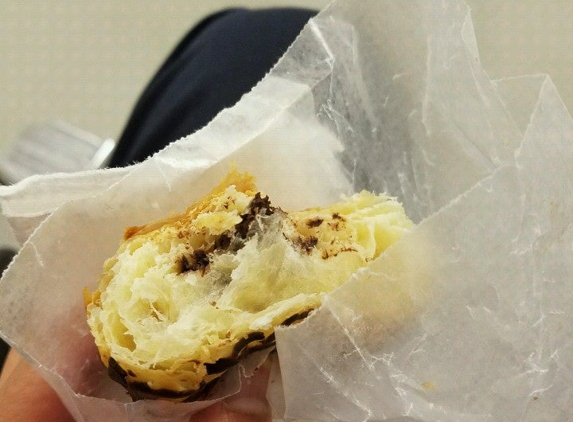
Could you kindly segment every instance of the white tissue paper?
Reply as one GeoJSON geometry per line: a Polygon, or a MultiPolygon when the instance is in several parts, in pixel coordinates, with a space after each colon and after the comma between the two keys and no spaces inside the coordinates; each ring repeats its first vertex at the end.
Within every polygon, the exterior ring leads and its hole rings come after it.
{"type": "MultiPolygon", "coordinates": [[[[82,289],[94,287],[104,260],[115,252],[124,228],[180,211],[216,184],[232,164],[256,175],[260,188],[286,209],[327,204],[363,188],[396,196],[418,226],[326,298],[325,304],[302,323],[277,330],[278,361],[268,395],[278,421],[570,421],[573,417],[573,297],[573,228],[573,121],[548,76],[525,76],[492,82],[481,68],[469,9],[462,1],[365,1],[339,0],[312,19],[273,71],[235,106],[222,112],[206,128],[174,143],[147,161],[126,169],[37,178],[0,190],[4,211],[24,245],[0,284],[0,334],[35,366],[58,393],[77,421],[183,421],[213,401],[178,404],[156,401],[130,402],[122,389],[107,378],[85,322],[82,289]]],[[[238,387],[232,378],[212,399],[230,394],[238,387]]]]}

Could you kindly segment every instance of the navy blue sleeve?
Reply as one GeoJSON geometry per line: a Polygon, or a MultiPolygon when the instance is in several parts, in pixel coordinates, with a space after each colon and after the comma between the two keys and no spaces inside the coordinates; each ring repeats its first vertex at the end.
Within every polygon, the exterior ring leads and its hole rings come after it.
{"type": "Polygon", "coordinates": [[[277,8],[256,10],[234,9],[222,11],[207,18],[189,32],[162,65],[139,99],[120,139],[109,166],[116,167],[142,161],[168,144],[203,127],[223,109],[232,106],[262,78],[286,51],[308,21],[317,12],[304,9],[277,8]]]}

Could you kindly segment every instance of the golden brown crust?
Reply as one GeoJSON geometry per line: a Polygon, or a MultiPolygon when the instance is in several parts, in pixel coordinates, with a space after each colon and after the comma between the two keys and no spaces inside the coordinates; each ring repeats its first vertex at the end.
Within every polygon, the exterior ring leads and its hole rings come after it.
{"type": "Polygon", "coordinates": [[[234,185],[237,191],[248,194],[256,192],[257,189],[252,175],[248,173],[239,173],[236,169],[232,169],[220,183],[208,194],[197,202],[188,207],[183,213],[174,216],[159,220],[140,226],[129,227],[125,229],[123,239],[124,241],[138,235],[144,235],[159,229],[165,225],[176,224],[183,226],[202,212],[208,209],[211,205],[211,201],[216,197],[222,194],[228,186],[234,185]]]}

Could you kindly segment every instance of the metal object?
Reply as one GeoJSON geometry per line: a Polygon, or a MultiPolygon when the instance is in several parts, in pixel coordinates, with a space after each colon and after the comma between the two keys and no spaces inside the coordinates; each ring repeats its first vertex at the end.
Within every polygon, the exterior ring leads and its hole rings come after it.
{"type": "Polygon", "coordinates": [[[25,129],[14,142],[0,157],[0,179],[4,185],[16,183],[32,175],[62,172],[72,172],[102,168],[108,163],[115,146],[115,141],[102,138],[63,122],[50,122],[30,126],[25,129]]]}

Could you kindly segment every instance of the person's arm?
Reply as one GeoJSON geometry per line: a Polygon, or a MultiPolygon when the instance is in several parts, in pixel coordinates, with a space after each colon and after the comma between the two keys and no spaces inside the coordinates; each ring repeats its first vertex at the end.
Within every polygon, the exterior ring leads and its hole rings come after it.
{"type": "Polygon", "coordinates": [[[11,350],[8,355],[0,377],[0,422],[32,422],[49,420],[53,422],[73,422],[74,420],[69,414],[56,394],[52,389],[24,359],[11,350]]]}
{"type": "MultiPolygon", "coordinates": [[[[12,350],[9,354],[0,376],[0,422],[43,422],[47,420],[54,422],[74,422],[57,395],[33,368],[20,356],[12,350]]],[[[270,407],[265,397],[267,387],[268,371],[263,367],[252,379],[245,380],[242,389],[238,394],[204,410],[192,417],[190,421],[217,422],[267,422],[272,420],[270,407]]]]}

